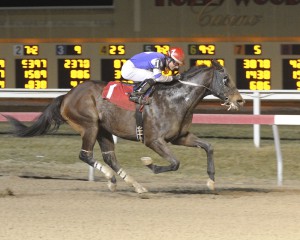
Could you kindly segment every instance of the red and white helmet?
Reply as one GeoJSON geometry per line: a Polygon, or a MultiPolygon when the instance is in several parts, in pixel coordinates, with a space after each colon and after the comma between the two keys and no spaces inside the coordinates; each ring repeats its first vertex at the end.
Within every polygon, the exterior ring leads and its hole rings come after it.
{"type": "Polygon", "coordinates": [[[185,55],[182,49],[183,48],[175,47],[171,47],[173,48],[169,48],[171,49],[169,50],[167,55],[180,65],[183,65],[184,63],[185,55]]]}

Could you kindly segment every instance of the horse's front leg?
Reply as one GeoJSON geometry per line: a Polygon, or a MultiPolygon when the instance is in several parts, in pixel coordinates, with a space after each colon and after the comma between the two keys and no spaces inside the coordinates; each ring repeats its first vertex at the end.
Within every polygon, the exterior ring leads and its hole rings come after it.
{"type": "Polygon", "coordinates": [[[157,153],[163,158],[167,160],[170,164],[171,165],[165,166],[160,166],[153,164],[151,158],[143,158],[141,159],[147,167],[153,171],[156,174],[169,171],[175,171],[179,169],[180,163],[170,150],[167,145],[166,141],[162,139],[157,139],[144,144],[148,147],[150,148],[157,153]]]}
{"type": "Polygon", "coordinates": [[[210,190],[214,190],[215,188],[214,183],[215,185],[215,169],[213,157],[213,149],[212,145],[203,141],[192,133],[189,133],[179,138],[172,142],[173,144],[177,145],[181,145],[189,147],[200,147],[206,151],[207,157],[207,172],[209,176],[209,181],[208,179],[207,185],[210,190]]]}

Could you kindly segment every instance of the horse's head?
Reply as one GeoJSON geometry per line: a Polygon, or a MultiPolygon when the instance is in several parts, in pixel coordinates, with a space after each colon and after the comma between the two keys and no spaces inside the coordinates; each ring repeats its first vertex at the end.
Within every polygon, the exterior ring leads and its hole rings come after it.
{"type": "Polygon", "coordinates": [[[224,101],[223,105],[228,107],[228,110],[239,110],[240,106],[241,108],[245,102],[235,85],[235,84],[232,80],[224,67],[220,65],[217,61],[213,60],[212,61],[212,67],[214,71],[213,78],[213,79],[209,88],[212,94],[217,97],[224,101]]]}

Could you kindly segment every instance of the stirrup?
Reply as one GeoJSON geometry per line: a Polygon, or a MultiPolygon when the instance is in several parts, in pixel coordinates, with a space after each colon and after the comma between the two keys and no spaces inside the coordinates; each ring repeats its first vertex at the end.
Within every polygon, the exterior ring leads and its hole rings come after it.
{"type": "Polygon", "coordinates": [[[133,102],[137,103],[141,105],[149,105],[151,103],[151,99],[148,98],[146,99],[145,100],[143,95],[139,96],[129,96],[129,100],[133,102]]]}

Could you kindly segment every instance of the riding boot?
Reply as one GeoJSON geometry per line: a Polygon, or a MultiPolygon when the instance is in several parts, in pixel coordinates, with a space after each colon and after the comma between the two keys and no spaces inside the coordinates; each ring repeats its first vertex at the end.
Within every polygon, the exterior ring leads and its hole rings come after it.
{"type": "Polygon", "coordinates": [[[130,94],[129,99],[129,100],[139,104],[149,104],[149,102],[145,101],[143,101],[144,94],[146,93],[149,88],[150,88],[156,83],[154,79],[146,79],[138,85],[134,91],[130,94]]]}

